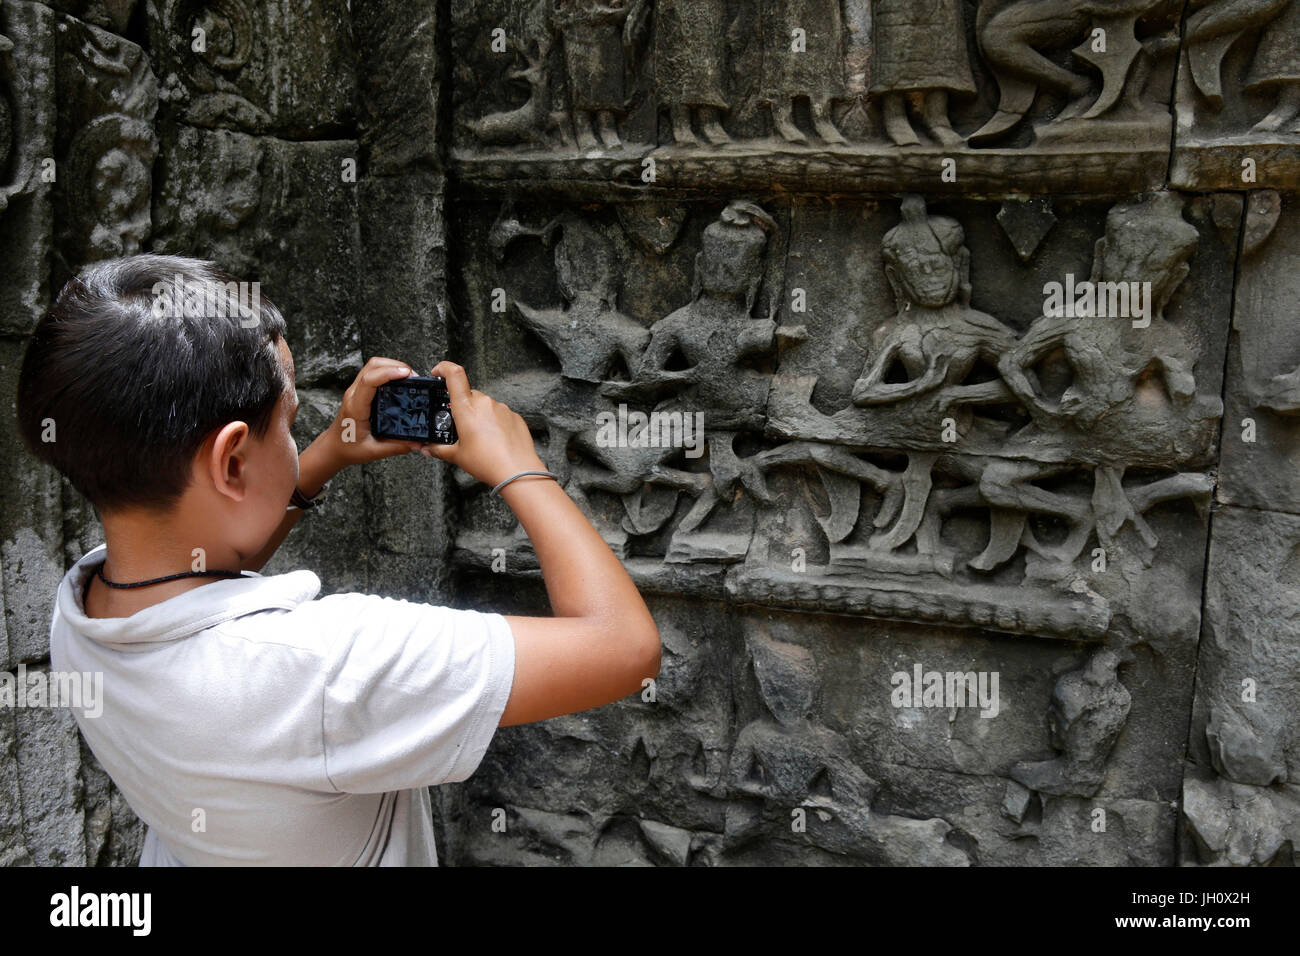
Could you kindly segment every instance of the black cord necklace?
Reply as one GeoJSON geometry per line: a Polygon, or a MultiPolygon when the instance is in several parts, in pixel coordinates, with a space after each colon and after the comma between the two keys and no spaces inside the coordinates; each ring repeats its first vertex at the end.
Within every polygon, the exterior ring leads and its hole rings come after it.
{"type": "Polygon", "coordinates": [[[127,589],[148,586],[189,577],[218,577],[237,578],[242,577],[242,573],[220,570],[211,570],[183,572],[140,582],[123,583],[110,581],[103,575],[102,564],[96,570],[96,576],[106,585],[112,588],[127,589]]]}

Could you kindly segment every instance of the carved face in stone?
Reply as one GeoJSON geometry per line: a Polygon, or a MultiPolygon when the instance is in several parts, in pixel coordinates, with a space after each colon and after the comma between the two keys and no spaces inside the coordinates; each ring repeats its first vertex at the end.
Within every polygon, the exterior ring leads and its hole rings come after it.
{"type": "Polygon", "coordinates": [[[895,292],[909,303],[929,308],[937,308],[947,305],[956,299],[963,277],[958,257],[964,238],[959,227],[953,221],[938,217],[929,217],[921,197],[909,196],[902,202],[902,223],[884,235],[882,250],[887,275],[895,292]]]}
{"type": "Polygon", "coordinates": [[[762,273],[762,259],[767,241],[767,231],[775,225],[767,214],[751,203],[735,202],[728,206],[720,218],[705,229],[700,252],[696,259],[696,279],[700,289],[712,295],[734,297],[751,294],[762,273]]]}
{"type": "Polygon", "coordinates": [[[910,301],[921,306],[936,308],[949,304],[956,298],[959,279],[959,271],[953,258],[941,249],[936,242],[931,246],[910,246],[899,250],[894,260],[887,268],[893,271],[895,279],[910,301]]]}
{"type": "Polygon", "coordinates": [[[1199,237],[1198,230],[1182,217],[1182,200],[1173,193],[1160,193],[1141,202],[1117,204],[1108,212],[1105,236],[1097,245],[1093,277],[1100,281],[1117,282],[1151,282],[1153,303],[1157,314],[1161,313],[1173,293],[1190,272],[1188,261],[1195,251],[1199,237]]]}

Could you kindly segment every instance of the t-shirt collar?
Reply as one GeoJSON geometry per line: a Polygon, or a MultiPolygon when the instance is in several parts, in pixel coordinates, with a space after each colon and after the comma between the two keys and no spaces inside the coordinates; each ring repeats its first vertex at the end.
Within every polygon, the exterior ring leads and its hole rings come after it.
{"type": "Polygon", "coordinates": [[[56,598],[56,614],[79,633],[106,645],[136,644],[177,640],[228,620],[267,609],[291,609],[316,597],[320,589],[320,581],[314,573],[304,569],[283,574],[267,576],[246,570],[239,579],[219,579],[153,605],[125,618],[91,618],[84,613],[83,598],[86,581],[106,559],[106,544],[102,544],[82,557],[61,579],[56,598]]]}

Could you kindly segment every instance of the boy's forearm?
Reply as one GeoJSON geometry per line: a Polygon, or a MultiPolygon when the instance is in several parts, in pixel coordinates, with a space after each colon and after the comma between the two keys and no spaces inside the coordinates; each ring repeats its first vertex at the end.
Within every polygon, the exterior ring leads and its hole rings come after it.
{"type": "Polygon", "coordinates": [[[600,617],[618,621],[630,627],[654,624],[644,602],[624,567],[587,518],[556,481],[540,477],[525,477],[513,482],[500,492],[520,521],[536,552],[554,614],[559,617],[600,617]]]}

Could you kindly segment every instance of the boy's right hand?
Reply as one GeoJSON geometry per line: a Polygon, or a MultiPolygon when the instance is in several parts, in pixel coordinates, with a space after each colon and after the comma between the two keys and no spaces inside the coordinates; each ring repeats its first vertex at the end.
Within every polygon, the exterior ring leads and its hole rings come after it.
{"type": "Polygon", "coordinates": [[[470,387],[464,368],[449,361],[443,361],[433,368],[431,374],[442,377],[446,382],[458,438],[455,444],[427,444],[420,453],[455,464],[480,481],[493,486],[523,470],[546,470],[537,454],[532,436],[524,419],[507,406],[470,387]]]}

